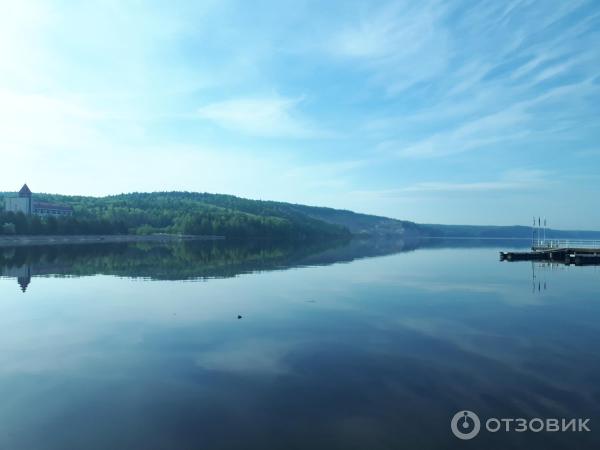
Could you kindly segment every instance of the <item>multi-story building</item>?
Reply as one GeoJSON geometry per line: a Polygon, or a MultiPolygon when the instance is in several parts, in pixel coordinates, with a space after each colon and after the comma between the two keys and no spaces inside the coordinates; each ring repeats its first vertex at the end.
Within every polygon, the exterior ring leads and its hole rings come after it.
{"type": "Polygon", "coordinates": [[[73,209],[69,206],[45,202],[36,201],[33,199],[33,195],[27,184],[24,184],[16,197],[9,197],[5,198],[5,211],[20,212],[26,215],[51,216],[57,217],[72,216],[73,214],[73,209]]]}

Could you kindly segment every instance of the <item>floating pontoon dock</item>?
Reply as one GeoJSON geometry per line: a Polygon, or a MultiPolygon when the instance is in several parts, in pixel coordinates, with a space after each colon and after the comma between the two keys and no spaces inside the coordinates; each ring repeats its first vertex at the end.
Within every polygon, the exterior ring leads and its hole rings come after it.
{"type": "Polygon", "coordinates": [[[535,240],[532,245],[531,252],[500,252],[500,260],[505,261],[536,261],[553,262],[566,264],[585,265],[596,265],[600,264],[600,240],[535,240]]]}

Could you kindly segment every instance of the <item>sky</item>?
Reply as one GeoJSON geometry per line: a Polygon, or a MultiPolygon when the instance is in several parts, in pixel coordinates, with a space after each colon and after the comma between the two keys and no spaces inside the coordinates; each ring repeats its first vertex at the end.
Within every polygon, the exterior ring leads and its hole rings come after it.
{"type": "Polygon", "coordinates": [[[558,228],[600,229],[600,1],[329,1],[278,0],[230,1],[0,1],[0,191],[16,191],[26,181],[34,192],[99,195],[138,191],[189,190],[334,207],[427,223],[529,225],[533,215],[547,216],[549,225],[558,228]]]}

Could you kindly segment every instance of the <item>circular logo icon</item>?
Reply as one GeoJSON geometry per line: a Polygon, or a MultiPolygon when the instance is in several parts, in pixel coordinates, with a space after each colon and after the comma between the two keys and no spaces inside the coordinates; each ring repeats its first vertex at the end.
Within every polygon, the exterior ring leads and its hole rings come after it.
{"type": "Polygon", "coordinates": [[[451,430],[456,437],[463,440],[469,440],[477,436],[480,430],[480,421],[478,416],[474,412],[468,411],[458,411],[453,417],[451,423],[451,430]]]}

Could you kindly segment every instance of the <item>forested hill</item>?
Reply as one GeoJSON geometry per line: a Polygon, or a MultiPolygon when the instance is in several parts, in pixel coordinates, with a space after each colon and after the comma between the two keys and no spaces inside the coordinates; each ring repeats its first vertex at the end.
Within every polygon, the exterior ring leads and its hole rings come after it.
{"type": "Polygon", "coordinates": [[[113,234],[134,233],[138,234],[161,233],[177,233],[195,235],[219,235],[229,237],[260,237],[282,239],[348,238],[351,232],[345,227],[319,220],[289,209],[279,207],[276,203],[248,200],[230,196],[183,192],[158,192],[154,193],[134,193],[103,197],[70,196],[47,194],[34,194],[34,200],[64,204],[73,207],[74,213],[73,218],[45,219],[4,212],[0,217],[0,225],[5,234],[113,234]]]}
{"type": "MultiPolygon", "coordinates": [[[[74,207],[74,217],[65,219],[43,219],[4,212],[0,201],[0,234],[123,234],[178,233],[196,235],[218,235],[235,238],[261,237],[302,240],[307,239],[317,239],[346,238],[352,235],[408,237],[531,237],[531,227],[505,227],[442,225],[426,225],[383,217],[357,213],[351,211],[271,201],[251,200],[229,195],[187,192],[155,192],[151,193],[133,193],[102,197],[71,196],[47,194],[34,194],[34,200],[65,204],[74,207]]],[[[550,230],[547,237],[563,237],[600,238],[600,232],[566,232],[550,230]]],[[[15,195],[9,192],[0,195],[15,195]]]]}

